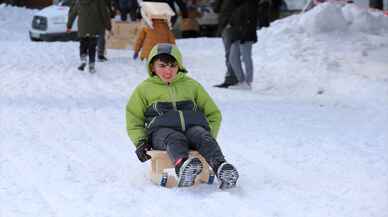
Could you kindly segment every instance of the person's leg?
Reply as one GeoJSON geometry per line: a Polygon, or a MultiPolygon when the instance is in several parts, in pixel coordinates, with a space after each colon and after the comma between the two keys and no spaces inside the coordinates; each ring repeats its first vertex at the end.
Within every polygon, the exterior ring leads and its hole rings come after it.
{"type": "Polygon", "coordinates": [[[175,171],[178,177],[177,184],[178,187],[189,187],[193,185],[195,181],[196,176],[202,171],[203,166],[201,162],[198,158],[194,157],[189,158],[189,151],[188,142],[186,136],[182,132],[167,128],[162,128],[152,133],[152,148],[156,150],[166,150],[170,158],[174,163],[175,167],[175,171]]]}
{"type": "Polygon", "coordinates": [[[237,41],[233,42],[230,49],[229,60],[233,70],[237,78],[239,83],[243,83],[245,81],[245,77],[243,72],[241,60],[240,45],[240,41],[237,41]]]}
{"type": "Polygon", "coordinates": [[[231,29],[229,28],[225,28],[222,32],[221,36],[224,47],[225,55],[225,64],[227,69],[225,74],[225,78],[224,82],[220,84],[214,85],[216,87],[226,88],[237,83],[238,81],[233,70],[229,60],[230,50],[232,42],[231,41],[231,29]]]}
{"type": "Polygon", "coordinates": [[[102,33],[98,35],[97,48],[97,50],[98,60],[102,62],[102,61],[106,61],[108,59],[105,56],[105,31],[102,32],[102,33]]]}
{"type": "Polygon", "coordinates": [[[81,37],[80,39],[80,43],[79,50],[81,63],[78,68],[79,70],[83,71],[87,63],[87,51],[88,41],[86,37],[81,37]]]}
{"type": "Polygon", "coordinates": [[[193,149],[198,151],[205,159],[213,170],[213,171],[217,171],[218,168],[225,160],[224,156],[217,142],[212,136],[209,131],[205,130],[203,127],[199,126],[195,126],[188,129],[185,134],[189,142],[190,147],[193,149]]]}
{"type": "Polygon", "coordinates": [[[158,150],[166,150],[172,162],[175,162],[181,159],[187,159],[189,155],[189,149],[188,142],[184,134],[178,131],[168,128],[161,128],[151,134],[151,144],[153,149],[158,150]]]}
{"type": "Polygon", "coordinates": [[[231,37],[231,33],[230,28],[226,28],[222,33],[222,38],[224,46],[225,52],[225,62],[227,69],[225,77],[232,77],[236,78],[236,76],[235,75],[229,59],[231,45],[232,45],[231,37]]]}
{"type": "Polygon", "coordinates": [[[129,9],[128,8],[129,3],[128,0],[119,0],[119,4],[121,19],[122,21],[126,21],[127,19],[127,14],[129,9]]]}
{"type": "Polygon", "coordinates": [[[199,126],[189,128],[186,132],[186,136],[189,141],[191,146],[197,150],[206,160],[215,172],[220,183],[219,188],[226,189],[235,187],[239,176],[237,169],[231,164],[225,161],[224,157],[220,148],[216,140],[212,137],[210,133],[203,128],[199,126]]]}
{"type": "Polygon", "coordinates": [[[95,73],[95,66],[96,50],[97,42],[97,38],[98,37],[92,36],[90,37],[89,38],[89,45],[88,49],[89,55],[89,72],[94,73],[95,73]]]}
{"type": "Polygon", "coordinates": [[[249,41],[247,42],[242,43],[244,44],[240,44],[240,50],[242,57],[243,63],[244,61],[245,75],[246,81],[250,86],[253,80],[253,70],[252,51],[252,44],[254,43],[249,41]]]}
{"type": "Polygon", "coordinates": [[[139,5],[137,1],[138,0],[129,0],[129,6],[128,4],[129,9],[129,13],[130,15],[131,21],[136,21],[137,19],[137,10],[139,9],[139,5]]]}
{"type": "Polygon", "coordinates": [[[80,55],[81,61],[85,60],[86,62],[87,55],[87,51],[88,41],[86,37],[81,37],[80,40],[80,45],[79,49],[80,51],[80,55]]]}

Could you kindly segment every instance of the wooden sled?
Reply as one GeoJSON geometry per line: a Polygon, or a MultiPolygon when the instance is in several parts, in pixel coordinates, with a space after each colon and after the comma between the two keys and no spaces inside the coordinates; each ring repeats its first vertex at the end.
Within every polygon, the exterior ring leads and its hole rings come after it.
{"type": "MultiPolygon", "coordinates": [[[[152,182],[158,185],[169,188],[177,186],[177,178],[175,174],[175,168],[168,155],[166,151],[161,151],[153,150],[147,152],[151,157],[151,166],[150,173],[152,182]]],[[[207,163],[205,159],[196,151],[190,151],[189,155],[194,156],[199,158],[203,165],[202,171],[196,178],[194,185],[203,184],[201,183],[213,184],[215,176],[214,173],[207,163]]]]}

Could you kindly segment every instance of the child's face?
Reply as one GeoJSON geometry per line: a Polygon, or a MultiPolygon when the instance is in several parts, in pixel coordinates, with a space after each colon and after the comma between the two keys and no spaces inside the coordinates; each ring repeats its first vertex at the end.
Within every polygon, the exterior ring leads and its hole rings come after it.
{"type": "Polygon", "coordinates": [[[157,75],[161,78],[160,79],[167,83],[168,83],[174,80],[177,74],[178,70],[179,67],[178,67],[177,63],[166,63],[159,60],[157,60],[153,63],[152,67],[152,71],[157,75]]]}

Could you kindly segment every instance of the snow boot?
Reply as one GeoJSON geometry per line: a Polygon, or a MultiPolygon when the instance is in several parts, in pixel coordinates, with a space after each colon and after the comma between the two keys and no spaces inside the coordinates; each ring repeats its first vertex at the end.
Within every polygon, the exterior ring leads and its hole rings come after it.
{"type": "Polygon", "coordinates": [[[201,173],[203,166],[200,160],[196,157],[193,157],[189,158],[180,165],[176,171],[177,172],[179,171],[178,175],[177,186],[180,187],[190,187],[194,185],[197,175],[201,173]]]}
{"type": "Polygon", "coordinates": [[[95,66],[95,63],[89,63],[89,71],[92,75],[93,74],[96,72],[95,66]]]}
{"type": "Polygon", "coordinates": [[[230,163],[224,162],[218,167],[217,172],[217,177],[220,183],[219,188],[222,189],[227,189],[235,187],[239,176],[237,169],[231,164],[230,163]]]}
{"type": "Polygon", "coordinates": [[[98,61],[101,62],[105,62],[109,60],[103,55],[98,55],[98,61]]]}
{"type": "Polygon", "coordinates": [[[86,56],[81,56],[81,63],[78,68],[78,70],[83,71],[85,68],[87,63],[86,56]]]}
{"type": "Polygon", "coordinates": [[[230,76],[226,76],[224,82],[220,84],[214,85],[214,87],[223,88],[228,88],[230,86],[237,84],[238,82],[237,78],[233,75],[228,75],[230,76]]]}

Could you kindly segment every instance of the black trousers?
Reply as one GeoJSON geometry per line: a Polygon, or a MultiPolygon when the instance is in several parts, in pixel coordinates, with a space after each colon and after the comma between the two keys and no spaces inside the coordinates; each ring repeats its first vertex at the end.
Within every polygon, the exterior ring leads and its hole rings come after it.
{"type": "Polygon", "coordinates": [[[80,40],[80,55],[81,59],[86,58],[86,56],[89,56],[89,63],[95,63],[96,49],[97,41],[97,37],[93,36],[88,36],[90,37],[81,37],[80,40]]]}
{"type": "Polygon", "coordinates": [[[183,132],[168,128],[161,128],[154,132],[151,136],[151,145],[154,150],[166,150],[171,160],[175,162],[179,159],[183,158],[187,158],[190,150],[196,150],[203,156],[210,166],[214,170],[225,160],[224,156],[217,142],[208,131],[203,128],[204,127],[196,126],[190,128],[184,132],[183,132]]]}
{"type": "Polygon", "coordinates": [[[99,36],[98,34],[97,45],[97,54],[100,58],[100,56],[105,56],[105,46],[106,42],[105,37],[105,31],[103,31],[99,36]]]}

